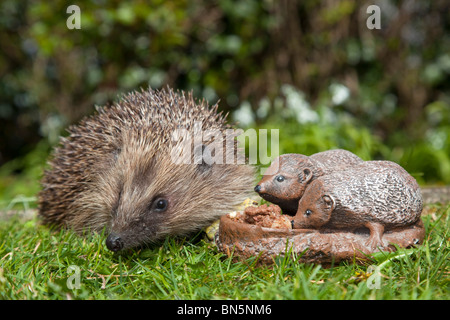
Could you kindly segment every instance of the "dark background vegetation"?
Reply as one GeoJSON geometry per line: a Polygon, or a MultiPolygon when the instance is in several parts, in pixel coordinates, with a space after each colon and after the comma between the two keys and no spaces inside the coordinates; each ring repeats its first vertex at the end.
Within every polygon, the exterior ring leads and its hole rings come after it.
{"type": "Polygon", "coordinates": [[[0,4],[0,191],[1,199],[13,199],[17,194],[34,195],[39,189],[38,181],[49,152],[67,126],[94,112],[94,106],[117,102],[118,94],[145,87],[161,88],[168,85],[178,89],[193,90],[195,96],[219,104],[220,109],[230,113],[230,120],[240,120],[240,127],[280,129],[280,153],[294,152],[308,154],[336,147],[346,148],[366,159],[388,159],[400,163],[423,184],[450,184],[450,36],[449,4],[447,0],[427,1],[411,0],[407,1],[267,0],[123,1],[24,1],[3,0],[0,4]],[[68,30],[66,8],[72,3],[81,7],[81,30],[68,30]],[[381,7],[381,30],[368,30],[366,8],[373,3],[381,7]]]}

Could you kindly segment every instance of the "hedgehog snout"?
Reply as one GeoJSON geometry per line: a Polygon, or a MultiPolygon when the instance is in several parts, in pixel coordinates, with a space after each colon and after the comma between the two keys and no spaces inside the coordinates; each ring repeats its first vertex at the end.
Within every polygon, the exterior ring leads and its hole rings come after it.
{"type": "Polygon", "coordinates": [[[261,184],[260,186],[259,184],[255,186],[254,191],[258,193],[261,191],[261,184]]]}
{"type": "Polygon", "coordinates": [[[112,233],[107,237],[106,241],[106,245],[108,249],[114,252],[118,252],[119,251],[124,247],[124,243],[122,239],[118,236],[112,233]]]}

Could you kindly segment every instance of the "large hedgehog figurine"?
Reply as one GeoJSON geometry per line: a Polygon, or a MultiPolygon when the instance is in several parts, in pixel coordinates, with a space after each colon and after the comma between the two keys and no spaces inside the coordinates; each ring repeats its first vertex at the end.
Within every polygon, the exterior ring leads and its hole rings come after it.
{"type": "Polygon", "coordinates": [[[297,211],[299,201],[309,184],[319,177],[328,174],[333,173],[344,168],[357,165],[365,161],[349,151],[341,149],[334,149],[317,153],[310,156],[306,156],[301,154],[285,154],[281,155],[274,160],[254,189],[261,197],[268,201],[280,206],[284,214],[295,215],[297,211]]]}
{"type": "Polygon", "coordinates": [[[204,101],[196,101],[191,94],[165,89],[160,91],[151,90],[131,93],[125,96],[115,105],[99,108],[94,116],[84,118],[78,125],[69,127],[69,137],[61,139],[61,143],[55,150],[42,180],[42,190],[39,195],[39,214],[44,223],[69,228],[81,233],[106,229],[109,235],[106,240],[107,247],[113,252],[157,241],[169,235],[185,235],[203,227],[229,212],[246,199],[252,191],[255,176],[253,167],[237,161],[239,154],[235,138],[231,143],[225,143],[225,134],[232,132],[223,115],[217,112],[217,105],[211,107],[204,101]],[[211,160],[214,152],[204,152],[213,144],[223,148],[223,153],[215,155],[215,161],[211,160]],[[195,149],[195,140],[203,143],[195,149]]]}

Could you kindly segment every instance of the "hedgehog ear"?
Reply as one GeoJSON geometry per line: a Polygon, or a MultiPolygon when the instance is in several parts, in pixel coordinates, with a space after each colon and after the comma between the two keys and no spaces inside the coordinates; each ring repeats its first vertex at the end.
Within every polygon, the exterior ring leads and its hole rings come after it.
{"type": "Polygon", "coordinates": [[[194,150],[194,162],[198,167],[198,169],[202,172],[208,171],[212,166],[212,160],[211,153],[206,145],[202,144],[197,146],[196,146],[194,150]]]}
{"type": "Polygon", "coordinates": [[[335,202],[332,196],[328,195],[324,195],[323,194],[322,199],[325,205],[325,208],[330,212],[334,210],[335,206],[335,202]]]}
{"type": "Polygon", "coordinates": [[[307,184],[305,183],[309,183],[312,178],[313,175],[311,170],[307,168],[306,168],[301,171],[298,176],[300,181],[301,182],[307,184]]]}
{"type": "Polygon", "coordinates": [[[120,147],[116,148],[115,148],[112,153],[113,155],[114,161],[117,161],[120,155],[121,151],[122,151],[120,147]]]}

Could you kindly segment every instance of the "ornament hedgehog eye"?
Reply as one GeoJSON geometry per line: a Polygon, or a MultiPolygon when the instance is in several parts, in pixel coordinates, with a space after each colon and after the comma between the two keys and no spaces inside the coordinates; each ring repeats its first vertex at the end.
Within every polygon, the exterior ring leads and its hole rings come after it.
{"type": "Polygon", "coordinates": [[[312,213],[313,212],[309,209],[308,208],[305,212],[305,216],[307,216],[307,217],[311,215],[312,213]]]}
{"type": "Polygon", "coordinates": [[[279,182],[283,182],[285,179],[285,177],[281,175],[278,175],[276,178],[277,181],[279,182]]]}

